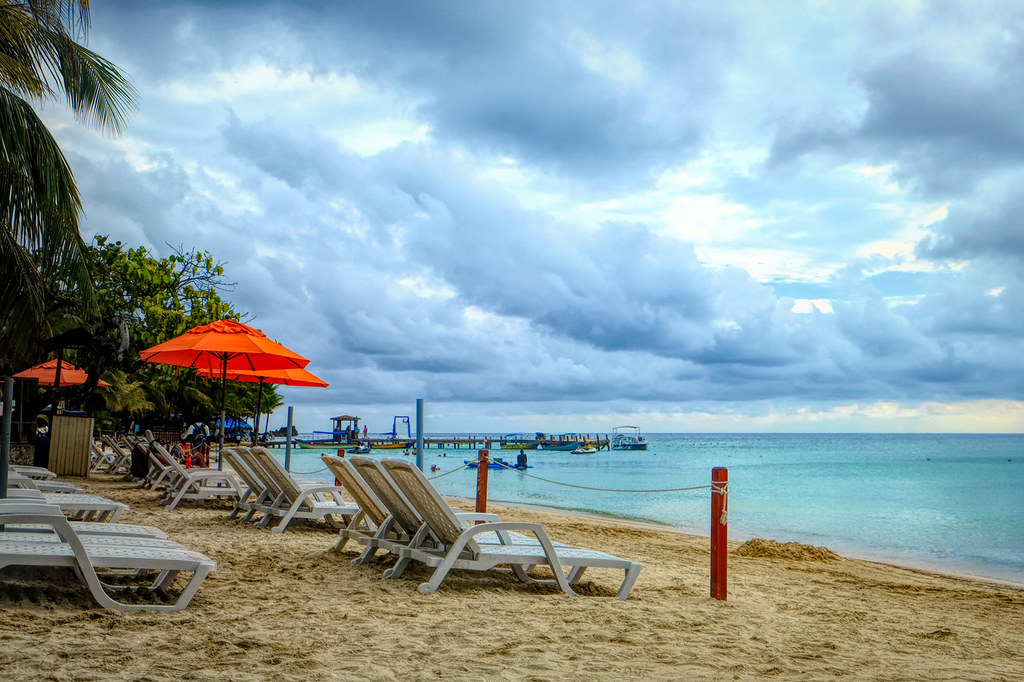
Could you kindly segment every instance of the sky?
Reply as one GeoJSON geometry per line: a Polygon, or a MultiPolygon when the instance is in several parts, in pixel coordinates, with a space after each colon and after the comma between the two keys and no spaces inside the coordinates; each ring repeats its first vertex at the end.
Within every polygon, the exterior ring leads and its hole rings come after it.
{"type": "MultiPolygon", "coordinates": [[[[699,2],[581,0],[333,2],[93,0],[88,46],[126,70],[138,92],[138,110],[124,135],[111,139],[79,125],[59,106],[42,112],[73,167],[84,200],[83,236],[102,234],[165,257],[180,246],[211,251],[235,286],[223,294],[249,323],[306,357],[330,388],[280,388],[300,430],[326,429],[332,415],[359,414],[372,431],[388,431],[394,415],[412,415],[423,398],[426,432],[608,432],[632,423],[649,432],[1024,432],[1024,116],[1024,4],[998,1],[699,2]]],[[[286,411],[278,409],[270,427],[285,424],[286,411]]]]}

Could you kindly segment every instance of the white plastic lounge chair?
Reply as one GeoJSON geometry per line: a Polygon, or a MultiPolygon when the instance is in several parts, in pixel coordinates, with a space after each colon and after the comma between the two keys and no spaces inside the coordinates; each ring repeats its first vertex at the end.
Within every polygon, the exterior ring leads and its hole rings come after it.
{"type": "Polygon", "coordinates": [[[56,478],[56,473],[44,467],[40,467],[25,465],[19,465],[11,464],[9,467],[9,472],[16,472],[33,479],[38,480],[51,480],[56,478]]]}
{"type": "MultiPolygon", "coordinates": [[[[158,441],[147,442],[140,439],[137,444],[145,449],[149,462],[149,471],[146,478],[140,482],[139,487],[165,491],[178,488],[182,481],[180,472],[185,471],[184,467],[174,459],[158,441]]],[[[208,467],[195,467],[186,471],[197,473],[217,473],[219,469],[208,467]]]]}
{"type": "MultiPolygon", "coordinates": [[[[261,447],[248,448],[251,458],[246,460],[259,469],[261,479],[271,487],[275,497],[272,504],[262,509],[264,515],[259,524],[268,526],[272,518],[280,517],[279,523],[273,528],[274,532],[284,532],[292,519],[318,520],[322,519],[335,528],[339,528],[360,511],[358,506],[347,502],[342,495],[340,486],[325,484],[305,485],[297,481],[269,451],[261,447]],[[342,521],[338,521],[335,517],[341,517],[342,521]]],[[[239,447],[235,451],[245,453],[246,449],[239,447]]]]}
{"type": "Polygon", "coordinates": [[[170,509],[175,509],[182,500],[202,500],[222,498],[240,498],[242,491],[240,484],[231,472],[208,468],[197,468],[185,469],[159,442],[155,441],[151,444],[156,452],[152,453],[167,466],[169,474],[167,490],[159,500],[170,509]]]}
{"type": "MultiPolygon", "coordinates": [[[[168,535],[163,531],[155,527],[149,526],[114,523],[88,522],[69,521],[72,529],[81,536],[98,535],[119,535],[144,538],[168,539],[168,535]]],[[[16,532],[36,533],[45,532],[54,532],[49,524],[9,524],[5,526],[5,531],[16,532]]]]}
{"type": "Polygon", "coordinates": [[[131,465],[131,451],[130,446],[124,447],[109,435],[104,435],[102,439],[114,456],[114,461],[106,467],[107,473],[126,473],[130,471],[131,465]]]}
{"type": "Polygon", "coordinates": [[[354,500],[360,510],[340,532],[340,537],[332,551],[340,551],[351,539],[367,547],[363,553],[354,563],[367,563],[379,547],[391,551],[397,546],[407,544],[421,523],[409,532],[400,526],[381,501],[356,470],[350,461],[332,455],[323,455],[322,459],[339,482],[354,500]]]}
{"type": "Polygon", "coordinates": [[[22,475],[11,470],[8,475],[8,488],[16,488],[38,490],[43,492],[64,493],[79,493],[84,492],[82,488],[69,482],[65,482],[53,480],[45,480],[33,479],[22,475]]]}
{"type": "Polygon", "coordinates": [[[137,611],[141,610],[176,611],[186,607],[207,575],[216,568],[216,564],[206,556],[186,549],[169,541],[126,537],[85,540],[78,534],[57,507],[36,500],[9,498],[0,500],[0,526],[27,524],[44,524],[52,528],[52,533],[3,532],[0,542],[0,568],[15,566],[67,567],[74,569],[101,606],[118,611],[137,611]],[[157,571],[157,577],[152,583],[141,588],[137,586],[126,588],[135,591],[168,588],[180,572],[191,572],[192,576],[176,601],[171,604],[156,603],[130,604],[114,599],[111,593],[124,588],[105,584],[100,577],[108,570],[138,574],[143,571],[157,571]]]}
{"type": "MultiPolygon", "coordinates": [[[[443,541],[432,533],[419,513],[407,499],[378,460],[354,455],[347,460],[360,479],[378,499],[389,515],[384,531],[369,538],[362,538],[357,534],[352,534],[352,539],[367,545],[367,551],[354,563],[364,563],[370,559],[378,548],[398,554],[397,548],[408,545],[414,546],[427,545],[437,548],[443,548],[443,541]]],[[[490,528],[477,537],[477,542],[487,544],[538,544],[537,539],[515,532],[503,532],[501,537],[490,528]]],[[[495,513],[460,512],[457,508],[450,508],[463,529],[473,522],[497,522],[502,519],[495,513]]],[[[384,572],[387,577],[391,577],[396,568],[401,572],[408,561],[400,561],[401,565],[384,572]]]]}
{"type": "MultiPolygon", "coordinates": [[[[138,547],[169,549],[185,549],[181,545],[167,538],[158,538],[141,535],[131,535],[108,533],[78,534],[81,540],[86,546],[101,545],[131,546],[138,547]]],[[[0,553],[7,542],[61,542],[60,536],[52,528],[33,531],[24,529],[25,524],[13,524],[20,527],[18,531],[6,532],[0,532],[0,553]]],[[[118,524],[96,524],[99,525],[114,526],[118,524]]],[[[43,524],[29,524],[33,525],[45,525],[43,524]]]]}
{"type": "MultiPolygon", "coordinates": [[[[642,564],[590,549],[554,545],[540,524],[507,522],[487,523],[466,528],[419,469],[406,460],[384,459],[381,464],[424,520],[430,531],[443,544],[443,549],[411,545],[399,548],[400,560],[415,560],[435,568],[432,578],[418,587],[421,594],[433,593],[452,569],[487,571],[507,563],[518,579],[524,582],[556,583],[567,595],[578,596],[571,586],[578,582],[588,567],[603,567],[621,569],[626,573],[617,593],[619,600],[627,597],[642,568],[642,564]],[[539,545],[515,544],[484,544],[476,542],[476,536],[489,530],[497,531],[500,537],[509,531],[529,533],[536,537],[539,545]],[[527,574],[525,568],[539,564],[549,565],[555,580],[536,580],[527,574]],[[563,574],[563,565],[568,569],[568,575],[563,574]]],[[[398,577],[405,566],[396,565],[390,577],[398,577]]]]}
{"type": "Polygon", "coordinates": [[[79,521],[116,523],[129,508],[128,505],[99,496],[86,494],[48,493],[27,489],[13,489],[9,488],[7,493],[9,499],[31,500],[51,504],[59,508],[70,520],[79,521]]]}
{"type": "Polygon", "coordinates": [[[253,516],[263,508],[271,505],[274,498],[269,486],[262,480],[260,476],[235,448],[226,448],[221,452],[225,465],[240,478],[246,487],[234,505],[231,511],[225,518],[232,519],[237,518],[240,513],[246,513],[242,518],[245,522],[252,520],[253,516]]]}
{"type": "Polygon", "coordinates": [[[98,443],[94,440],[90,442],[91,460],[89,471],[101,473],[115,473],[115,468],[118,464],[120,455],[115,451],[104,451],[102,442],[98,443]]]}

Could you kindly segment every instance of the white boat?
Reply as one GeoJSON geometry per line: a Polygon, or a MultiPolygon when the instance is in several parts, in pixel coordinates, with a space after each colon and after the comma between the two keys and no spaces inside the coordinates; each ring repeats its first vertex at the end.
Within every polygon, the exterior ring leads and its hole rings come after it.
{"type": "Polygon", "coordinates": [[[599,451],[597,448],[591,445],[584,445],[572,450],[570,454],[579,455],[590,455],[595,454],[599,451]]]}
{"type": "Polygon", "coordinates": [[[644,438],[640,434],[640,429],[636,426],[620,426],[613,429],[614,434],[610,446],[612,450],[647,450],[648,446],[644,438]]]}

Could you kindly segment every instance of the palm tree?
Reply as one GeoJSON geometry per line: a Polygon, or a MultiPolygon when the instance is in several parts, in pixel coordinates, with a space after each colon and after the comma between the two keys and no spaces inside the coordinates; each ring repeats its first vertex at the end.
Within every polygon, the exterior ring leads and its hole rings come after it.
{"type": "Polygon", "coordinates": [[[134,107],[135,90],[116,66],[75,41],[86,37],[89,23],[89,0],[0,0],[0,268],[5,276],[0,279],[0,365],[10,365],[47,331],[44,293],[47,286],[73,294],[88,307],[91,301],[92,287],[78,224],[82,206],[71,169],[61,150],[31,105],[63,98],[79,120],[108,134],[120,134],[134,107]]]}
{"type": "Polygon", "coordinates": [[[126,426],[129,422],[153,410],[156,405],[147,398],[146,385],[142,382],[133,380],[127,373],[119,370],[113,370],[110,374],[110,388],[105,391],[106,407],[110,414],[121,418],[121,422],[116,425],[120,427],[126,426]]]}

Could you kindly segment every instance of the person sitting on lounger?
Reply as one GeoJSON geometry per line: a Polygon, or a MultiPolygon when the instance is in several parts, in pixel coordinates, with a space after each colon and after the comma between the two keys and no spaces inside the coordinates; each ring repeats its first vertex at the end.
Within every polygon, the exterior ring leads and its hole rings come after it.
{"type": "Polygon", "coordinates": [[[200,467],[209,467],[209,457],[210,447],[208,441],[202,434],[198,434],[193,439],[191,447],[191,453],[193,466],[200,467]]]}

